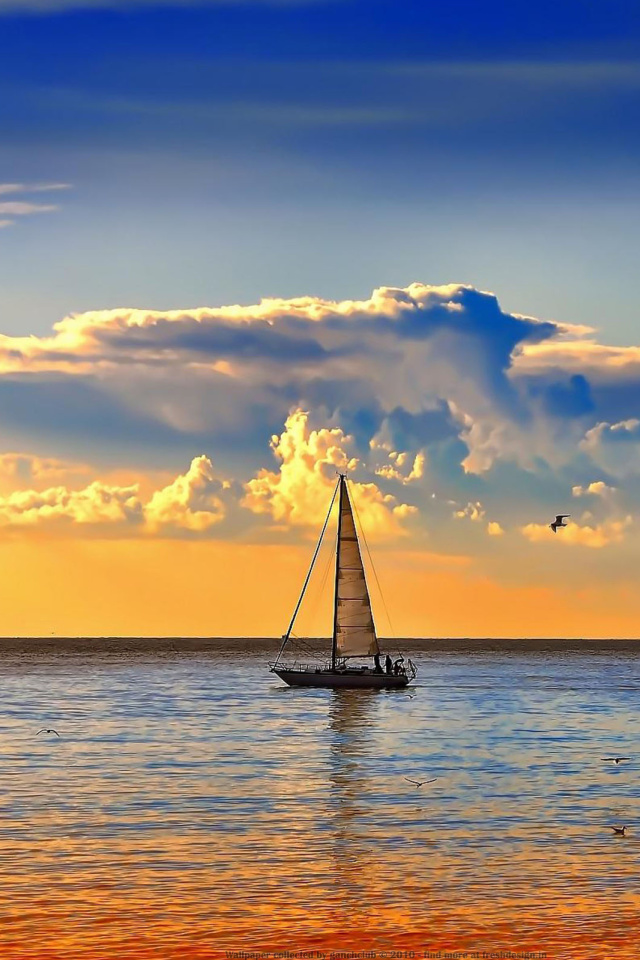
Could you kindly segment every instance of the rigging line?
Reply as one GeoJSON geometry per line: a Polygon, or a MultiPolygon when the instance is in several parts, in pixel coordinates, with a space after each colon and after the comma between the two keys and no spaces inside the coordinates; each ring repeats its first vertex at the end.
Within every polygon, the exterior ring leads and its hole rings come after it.
{"type": "Polygon", "coordinates": [[[315,564],[316,559],[325,533],[336,496],[340,483],[339,479],[334,490],[330,506],[321,531],[320,536],[313,555],[312,560],[305,579],[302,590],[294,611],[291,621],[287,630],[283,637],[283,641],[276,659],[276,664],[278,663],[291,632],[300,606],[315,564]]]}
{"type": "Polygon", "coordinates": [[[313,655],[315,657],[319,657],[323,652],[320,648],[316,648],[311,644],[305,642],[302,638],[298,638],[294,636],[289,640],[293,647],[299,646],[303,652],[313,655]]]}
{"type": "Polygon", "coordinates": [[[321,647],[322,638],[312,637],[300,637],[293,630],[289,638],[289,643],[294,646],[299,646],[315,653],[319,656],[326,656],[326,651],[322,645],[321,647]],[[318,645],[315,647],[313,641],[318,641],[318,645]]]}
{"type": "Polygon", "coordinates": [[[309,625],[310,627],[314,625],[320,601],[322,597],[335,551],[332,549],[328,556],[322,576],[317,595],[309,616],[309,625]]]}
{"type": "Polygon", "coordinates": [[[295,649],[297,649],[306,655],[311,655],[318,658],[326,656],[326,652],[320,644],[314,647],[313,643],[309,642],[310,638],[299,637],[292,631],[288,639],[289,645],[295,649]]]}
{"type": "Polygon", "coordinates": [[[360,516],[355,498],[351,498],[353,503],[361,532],[365,545],[370,564],[374,574],[375,579],[384,608],[387,618],[393,639],[398,640],[395,632],[383,593],[381,587],[377,573],[365,534],[363,525],[360,516]]]}

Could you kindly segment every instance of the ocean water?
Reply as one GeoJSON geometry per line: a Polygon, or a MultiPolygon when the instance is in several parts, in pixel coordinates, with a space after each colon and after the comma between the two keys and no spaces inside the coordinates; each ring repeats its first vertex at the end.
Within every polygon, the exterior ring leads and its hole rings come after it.
{"type": "Polygon", "coordinates": [[[582,650],[575,644],[413,644],[409,652],[420,670],[415,688],[387,692],[290,690],[265,668],[274,644],[253,641],[65,643],[16,641],[4,646],[0,663],[0,957],[7,960],[223,957],[234,951],[267,955],[364,951],[375,957],[488,954],[505,958],[525,953],[553,958],[636,958],[640,937],[638,871],[640,860],[638,701],[640,694],[640,645],[604,643],[582,650]],[[633,759],[617,766],[599,759],[616,754],[633,759]],[[438,780],[416,789],[405,777],[438,780]],[[611,825],[627,824],[627,836],[614,836],[611,825]],[[49,726],[61,734],[36,734],[49,726]]]}

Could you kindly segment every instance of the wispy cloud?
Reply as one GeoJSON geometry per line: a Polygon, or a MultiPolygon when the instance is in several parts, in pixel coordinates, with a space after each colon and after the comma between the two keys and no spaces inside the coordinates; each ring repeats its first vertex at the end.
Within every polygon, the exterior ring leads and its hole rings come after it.
{"type": "Polygon", "coordinates": [[[51,212],[55,211],[59,209],[57,205],[28,202],[22,201],[10,201],[6,202],[0,202],[0,215],[22,216],[26,216],[38,213],[51,212]]]}
{"type": "Polygon", "coordinates": [[[26,193],[36,193],[57,191],[70,189],[72,184],[53,182],[51,183],[0,183],[0,195],[10,195],[26,193]]]}
{"type": "MultiPolygon", "coordinates": [[[[30,216],[36,214],[55,212],[60,209],[59,205],[28,200],[0,200],[0,225],[0,229],[16,224],[13,218],[30,216]]],[[[38,182],[34,183],[16,182],[0,183],[0,197],[57,192],[70,189],[71,185],[67,183],[57,182],[38,182]]]]}

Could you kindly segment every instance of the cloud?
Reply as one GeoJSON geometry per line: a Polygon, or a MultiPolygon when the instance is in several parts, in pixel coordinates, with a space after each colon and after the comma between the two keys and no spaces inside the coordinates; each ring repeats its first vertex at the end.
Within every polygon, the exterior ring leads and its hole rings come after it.
{"type": "Polygon", "coordinates": [[[60,530],[70,526],[97,526],[117,524],[134,525],[143,523],[143,513],[136,486],[123,488],[113,487],[95,481],[83,489],[74,491],[62,486],[50,488],[40,492],[34,490],[18,491],[0,499],[0,527],[56,528],[60,530]]]}
{"type": "MultiPolygon", "coordinates": [[[[311,428],[308,413],[297,409],[288,417],[282,434],[272,437],[272,451],[281,462],[278,473],[263,469],[244,484],[219,476],[210,458],[204,455],[193,458],[188,470],[145,497],[140,493],[141,482],[121,486],[96,480],[77,490],[64,483],[47,487],[47,480],[78,477],[89,472],[89,467],[20,453],[0,454],[0,477],[30,488],[15,490],[0,498],[0,528],[42,530],[71,536],[83,528],[88,535],[155,536],[207,535],[231,515],[245,514],[235,527],[236,532],[252,525],[259,530],[264,516],[276,522],[281,533],[288,527],[317,527],[324,520],[335,484],[336,469],[366,472],[366,468],[346,452],[353,440],[339,428],[311,428]]],[[[398,502],[394,496],[382,492],[373,482],[350,481],[351,496],[367,533],[380,537],[405,534],[403,522],[418,511],[411,505],[398,502]]],[[[226,535],[235,532],[226,527],[226,535]]]]}
{"type": "MultiPolygon", "coordinates": [[[[270,515],[276,522],[317,528],[324,520],[336,481],[337,470],[355,472],[359,466],[358,458],[349,456],[348,449],[354,441],[339,428],[311,428],[308,412],[298,409],[288,417],[283,433],[272,437],[271,447],[280,464],[278,473],[263,469],[246,486],[246,494],[243,504],[253,512],[270,515]]],[[[366,533],[377,537],[399,535],[404,532],[402,522],[417,512],[415,507],[400,503],[390,494],[383,494],[375,484],[351,480],[350,492],[366,533]]]]}
{"type": "Polygon", "coordinates": [[[490,521],[487,525],[487,533],[489,536],[498,537],[503,535],[504,531],[500,524],[495,521],[490,521]]]}
{"type": "MultiPolygon", "coordinates": [[[[10,200],[8,201],[0,201],[0,216],[4,217],[0,222],[0,229],[12,225],[17,221],[8,218],[31,216],[30,215],[54,212],[60,209],[58,205],[48,203],[44,203],[21,200],[10,200]]],[[[0,197],[21,194],[27,194],[49,192],[70,189],[70,184],[54,182],[50,183],[36,183],[32,184],[13,182],[0,183],[0,197]]]]}
{"type": "MultiPolygon", "coordinates": [[[[131,309],[92,311],[67,317],[55,324],[52,338],[6,338],[6,349],[18,351],[13,359],[50,368],[84,360],[111,363],[192,361],[197,356],[205,363],[212,355],[233,358],[238,362],[267,361],[291,349],[291,358],[326,360],[334,371],[349,375],[363,362],[392,359],[405,343],[403,360],[410,360],[410,354],[455,365],[457,347],[459,364],[507,399],[515,400],[504,372],[514,348],[522,342],[552,337],[557,330],[553,324],[503,313],[494,295],[456,284],[436,287],[415,283],[406,288],[380,287],[366,301],[329,301],[309,296],[285,300],[271,298],[254,305],[159,312],[131,309]]],[[[389,388],[396,386],[393,378],[389,378],[389,388]]]]}
{"type": "Polygon", "coordinates": [[[609,497],[615,492],[616,488],[608,485],[603,481],[596,481],[590,483],[586,486],[577,485],[572,487],[572,496],[577,497],[592,495],[603,498],[609,497]]]}
{"type": "Polygon", "coordinates": [[[71,183],[52,182],[50,183],[0,183],[0,196],[24,193],[33,193],[50,192],[71,189],[71,183]]]}
{"type": "Polygon", "coordinates": [[[207,456],[199,456],[193,460],[187,473],[179,476],[169,485],[153,494],[145,508],[145,518],[149,528],[155,532],[164,529],[187,530],[197,532],[204,532],[220,522],[225,516],[225,507],[221,495],[231,487],[230,482],[221,480],[215,475],[213,465],[207,456]]]}
{"type": "MultiPolygon", "coordinates": [[[[224,392],[234,398],[227,410],[257,413],[278,425],[292,408],[324,409],[352,430],[358,441],[368,443],[378,431],[398,441],[389,449],[416,457],[426,441],[458,436],[467,447],[465,470],[480,474],[502,455],[525,459],[552,451],[557,438],[549,435],[543,409],[538,412],[509,376],[514,354],[522,345],[561,334],[554,324],[503,312],[495,296],[457,283],[435,287],[415,282],[407,287],[379,287],[365,300],[332,301],[310,296],[287,299],[269,298],[252,305],[161,312],[126,308],[71,315],[57,323],[50,337],[0,337],[0,372],[28,377],[34,385],[46,374],[99,381],[100,395],[112,394],[115,406],[125,398],[130,405],[178,427],[196,419],[204,422],[224,392]]],[[[212,431],[224,414],[209,417],[212,431]]]]}
{"type": "MultiPolygon", "coordinates": [[[[640,512],[640,415],[640,348],[616,348],[620,361],[594,347],[593,331],[505,312],[494,295],[458,283],[435,286],[415,282],[405,287],[380,286],[367,299],[330,300],[312,296],[264,299],[255,304],[158,311],[131,308],[91,311],[63,318],[47,336],[0,336],[0,404],[5,450],[31,449],[45,459],[84,460],[127,468],[136,476],[162,469],[164,484],[153,488],[154,506],[141,496],[145,519],[142,528],[215,536],[286,527],[304,536],[322,522],[338,468],[350,470],[356,503],[378,536],[429,537],[430,547],[466,551],[469,537],[492,557],[486,536],[500,536],[490,517],[500,516],[500,529],[519,529],[574,497],[589,497],[590,514],[578,518],[583,540],[616,539],[614,524],[640,512]],[[276,464],[265,462],[270,436],[276,464]],[[203,451],[211,451],[212,460],[198,460],[203,451]]],[[[65,477],[48,485],[75,487],[65,477]]]]}
{"type": "Polygon", "coordinates": [[[484,519],[486,512],[479,500],[473,503],[469,502],[465,507],[455,510],[453,513],[454,518],[459,519],[468,519],[474,522],[479,522],[484,519]]]}
{"type": "Polygon", "coordinates": [[[580,444],[581,450],[588,454],[594,463],[615,477],[622,479],[640,474],[640,420],[633,418],[614,423],[600,422],[586,432],[580,444]]]}
{"type": "Polygon", "coordinates": [[[89,475],[90,469],[87,465],[70,462],[48,457],[40,457],[25,453],[9,452],[0,455],[0,480],[4,480],[16,485],[45,485],[67,481],[70,477],[75,478],[89,475]]]}
{"type": "MultiPolygon", "coordinates": [[[[405,485],[421,480],[424,475],[426,458],[424,453],[419,452],[412,456],[408,451],[400,452],[390,450],[387,456],[391,462],[376,468],[375,473],[383,478],[395,480],[405,485]]],[[[375,450],[375,442],[371,442],[375,450]]]]}
{"type": "Polygon", "coordinates": [[[521,533],[532,543],[550,542],[558,540],[567,546],[585,546],[591,548],[601,548],[614,543],[620,543],[634,523],[633,517],[627,516],[622,519],[606,521],[594,527],[587,525],[570,524],[560,533],[554,534],[546,524],[540,524],[530,523],[521,528],[521,533]]]}
{"type": "MultiPolygon", "coordinates": [[[[224,499],[233,488],[233,484],[216,476],[210,459],[204,456],[194,458],[187,472],[178,476],[167,485],[153,492],[147,500],[141,496],[139,483],[120,486],[95,480],[77,491],[66,485],[38,489],[15,490],[0,499],[0,528],[42,530],[60,535],[73,535],[168,536],[187,533],[205,533],[223,520],[227,512],[224,499]]],[[[63,474],[69,475],[72,465],[22,454],[9,454],[0,458],[0,470],[18,482],[41,482],[63,474]]]]}
{"type": "Polygon", "coordinates": [[[0,215],[19,216],[26,216],[39,213],[53,212],[59,209],[56,205],[20,201],[8,201],[6,202],[0,202],[0,215]]]}

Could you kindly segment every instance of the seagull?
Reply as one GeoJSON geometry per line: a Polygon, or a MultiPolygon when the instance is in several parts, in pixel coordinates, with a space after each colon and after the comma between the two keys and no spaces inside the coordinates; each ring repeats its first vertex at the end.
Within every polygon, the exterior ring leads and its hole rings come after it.
{"type": "Polygon", "coordinates": [[[565,527],[568,525],[562,521],[567,519],[571,515],[556,515],[555,519],[549,526],[555,534],[558,527],[565,527]]]}
{"type": "Polygon", "coordinates": [[[615,835],[624,836],[625,836],[625,834],[626,826],[622,826],[620,827],[611,827],[615,835]]]}
{"type": "Polygon", "coordinates": [[[43,733],[51,734],[52,733],[56,735],[56,736],[60,738],[60,736],[58,732],[51,728],[47,729],[43,729],[39,731],[36,735],[37,736],[43,733]]]}
{"type": "Polygon", "coordinates": [[[608,757],[606,758],[601,758],[601,760],[606,761],[611,761],[617,764],[622,761],[628,761],[632,759],[628,757],[608,757]]]}
{"type": "Polygon", "coordinates": [[[423,785],[427,783],[435,782],[438,778],[434,778],[429,780],[420,782],[404,777],[405,780],[416,785],[417,788],[419,788],[423,785]]]}

